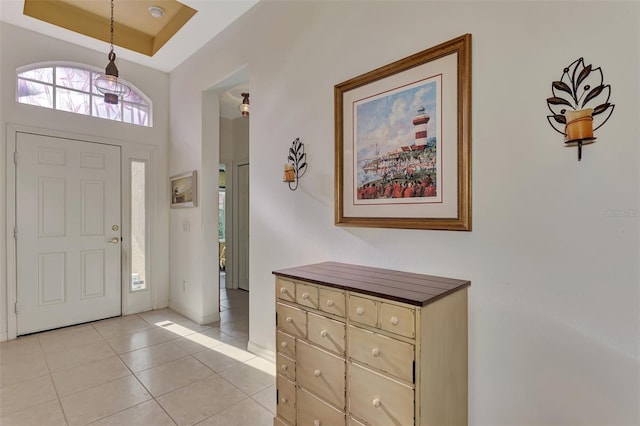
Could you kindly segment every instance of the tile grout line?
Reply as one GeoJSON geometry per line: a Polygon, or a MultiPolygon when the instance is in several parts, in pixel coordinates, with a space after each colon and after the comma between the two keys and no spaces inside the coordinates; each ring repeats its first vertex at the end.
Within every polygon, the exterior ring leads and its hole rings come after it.
{"type": "MultiPolygon", "coordinates": [[[[212,375],[207,376],[178,387],[161,395],[156,396],[142,383],[138,377],[134,375],[139,382],[151,396],[158,406],[177,424],[179,424],[169,413],[158,400],[158,399],[170,393],[208,379],[214,376],[217,376],[221,379],[230,384],[233,388],[238,390],[242,394],[247,397],[232,406],[232,407],[248,399],[250,399],[259,405],[262,406],[259,402],[253,399],[252,396],[248,395],[228,380],[219,374],[221,372],[232,368],[232,366],[225,368],[219,372],[215,371],[198,359],[195,355],[206,350],[215,350],[214,347],[207,347],[201,351],[193,354],[189,353],[187,356],[179,358],[180,360],[189,356],[212,372],[212,375]]],[[[219,412],[207,417],[195,424],[197,425],[225,411],[231,407],[227,407],[219,412]]],[[[195,334],[202,334],[201,330],[200,332],[195,332],[188,335],[182,336],[183,338],[195,334]]],[[[146,371],[152,368],[159,367],[157,366],[142,371],[146,371]]],[[[221,329],[221,334],[226,334],[221,329]]],[[[241,362],[246,364],[246,360],[241,362]]],[[[249,358],[254,360],[255,357],[249,358]]],[[[225,342],[221,342],[222,344],[226,344],[225,342]]],[[[271,412],[268,408],[267,411],[271,412]]]]}
{"type": "Polygon", "coordinates": [[[125,361],[120,358],[120,355],[116,355],[131,373],[133,377],[148,394],[151,398],[132,406],[126,408],[117,412],[104,417],[105,418],[113,416],[129,409],[137,406],[147,402],[153,400],[168,417],[172,420],[176,426],[178,423],[165,409],[157,400],[153,394],[136,375],[131,369],[125,361]]]}
{"type": "Polygon", "coordinates": [[[236,406],[244,402],[248,399],[252,399],[250,397],[241,400],[230,406],[225,408],[224,409],[201,420],[194,424],[193,426],[197,426],[210,419],[214,417],[219,415],[224,412],[231,409],[236,406]]]}
{"type": "Polygon", "coordinates": [[[38,336],[37,339],[39,347],[42,352],[47,369],[48,370],[50,379],[56,395],[57,401],[61,411],[66,424],[69,425],[69,421],[68,417],[61,400],[59,392],[53,377],[53,373],[51,370],[48,359],[45,352],[40,339],[40,336],[38,336]]]}
{"type": "MultiPolygon", "coordinates": [[[[179,424],[158,400],[161,397],[175,391],[205,380],[213,376],[214,375],[219,377],[224,380],[219,374],[207,366],[194,356],[195,354],[186,353],[188,354],[175,360],[169,361],[171,362],[189,357],[192,358],[213,373],[213,374],[183,385],[157,396],[152,393],[137,376],[120,356],[122,354],[117,354],[118,358],[124,363],[138,383],[144,388],[151,398],[161,409],[177,426],[179,424]]],[[[195,334],[200,334],[200,332],[195,332],[188,335],[179,337],[179,338],[189,336],[195,334]]],[[[140,371],[147,371],[165,364],[163,364],[140,371]]],[[[121,412],[133,407],[129,407],[119,411],[121,412]]],[[[212,348],[207,348],[203,350],[211,349],[212,348]]],[[[143,403],[137,404],[135,406],[142,404],[143,403]]],[[[120,412],[112,414],[113,415],[117,414],[120,412]]],[[[149,401],[148,400],[142,403],[149,401]]]]}
{"type": "MultiPolygon", "coordinates": [[[[142,388],[143,388],[151,398],[144,401],[119,411],[111,414],[100,419],[96,420],[97,421],[116,415],[129,409],[135,407],[152,400],[157,404],[160,408],[171,420],[176,426],[178,423],[167,411],[157,400],[155,396],[142,382],[136,375],[130,367],[120,356],[124,354],[119,354],[115,353],[118,358],[125,366],[130,372],[133,377],[142,388]]],[[[134,351],[124,352],[126,353],[135,352],[134,351]]],[[[135,315],[139,318],[137,314],[135,315]]],[[[143,321],[147,321],[143,319],[143,321]]]]}
{"type": "MultiPolygon", "coordinates": [[[[64,371],[101,361],[114,357],[120,361],[130,373],[129,375],[116,378],[82,389],[64,396],[64,398],[99,387],[100,386],[120,380],[125,378],[131,376],[144,388],[151,398],[111,414],[92,420],[89,424],[94,423],[106,418],[122,412],[128,409],[139,405],[152,399],[156,400],[153,395],[140,381],[135,374],[126,363],[114,349],[109,342],[92,323],[91,326],[98,335],[114,353],[113,357],[109,357],[84,363],[70,369],[60,370],[64,371]]],[[[53,373],[50,368],[44,350],[40,341],[40,337],[38,337],[38,342],[43,352],[51,380],[60,406],[66,421],[67,425],[69,425],[69,421],[61,400],[62,398],[53,379],[53,373]]],[[[144,330],[140,330],[125,334],[128,336],[144,330]]],[[[170,415],[169,417],[175,422],[173,418],[170,415]]],[[[126,354],[133,351],[125,352],[126,354]]],[[[161,405],[161,409],[165,410],[161,405]]],[[[139,318],[136,313],[135,316],[139,318]]]]}
{"type": "Polygon", "coordinates": [[[208,379],[214,375],[222,378],[218,373],[212,370],[212,369],[205,365],[192,354],[188,354],[185,356],[178,359],[186,358],[188,356],[192,358],[201,364],[213,373],[213,374],[183,385],[164,393],[160,395],[156,396],[148,389],[134,373],[134,377],[149,394],[154,402],[159,406],[176,425],[179,425],[178,421],[171,416],[171,415],[165,408],[157,399],[175,391],[205,380],[208,379]]]}

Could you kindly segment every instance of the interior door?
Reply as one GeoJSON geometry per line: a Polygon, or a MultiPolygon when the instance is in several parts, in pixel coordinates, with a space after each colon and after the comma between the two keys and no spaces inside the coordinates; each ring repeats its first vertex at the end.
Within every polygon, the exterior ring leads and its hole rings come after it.
{"type": "Polygon", "coordinates": [[[121,315],[121,178],[120,147],[34,134],[18,133],[16,145],[17,159],[16,170],[17,276],[17,327],[18,335],[121,315]]]}
{"type": "Polygon", "coordinates": [[[239,279],[238,284],[239,288],[249,291],[249,165],[245,164],[238,167],[238,228],[239,237],[238,242],[238,249],[239,279]]]}

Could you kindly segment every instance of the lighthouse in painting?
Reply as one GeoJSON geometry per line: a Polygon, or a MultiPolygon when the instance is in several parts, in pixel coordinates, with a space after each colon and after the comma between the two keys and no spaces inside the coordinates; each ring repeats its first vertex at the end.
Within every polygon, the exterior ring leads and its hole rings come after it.
{"type": "Polygon", "coordinates": [[[425,146],[427,143],[427,124],[430,118],[425,112],[425,108],[421,106],[418,110],[418,115],[413,119],[413,123],[415,127],[415,147],[425,146]]]}

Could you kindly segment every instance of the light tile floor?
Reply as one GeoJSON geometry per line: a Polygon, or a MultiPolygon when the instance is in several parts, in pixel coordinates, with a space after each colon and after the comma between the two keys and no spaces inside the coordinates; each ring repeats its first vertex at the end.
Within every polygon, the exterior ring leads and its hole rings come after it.
{"type": "Polygon", "coordinates": [[[115,426],[142,425],[146,426],[181,425],[270,426],[276,409],[275,392],[275,368],[273,364],[248,352],[248,292],[221,289],[221,321],[203,327],[168,309],[117,318],[21,337],[12,341],[0,343],[0,426],[86,425],[115,426]]]}

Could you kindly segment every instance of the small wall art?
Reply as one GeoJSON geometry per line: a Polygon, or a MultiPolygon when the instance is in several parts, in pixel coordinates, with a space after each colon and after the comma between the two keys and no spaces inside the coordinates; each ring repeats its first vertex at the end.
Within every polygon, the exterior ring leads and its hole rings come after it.
{"type": "Polygon", "coordinates": [[[197,171],[194,171],[170,177],[170,190],[171,202],[170,207],[174,208],[197,207],[197,171]]]}

